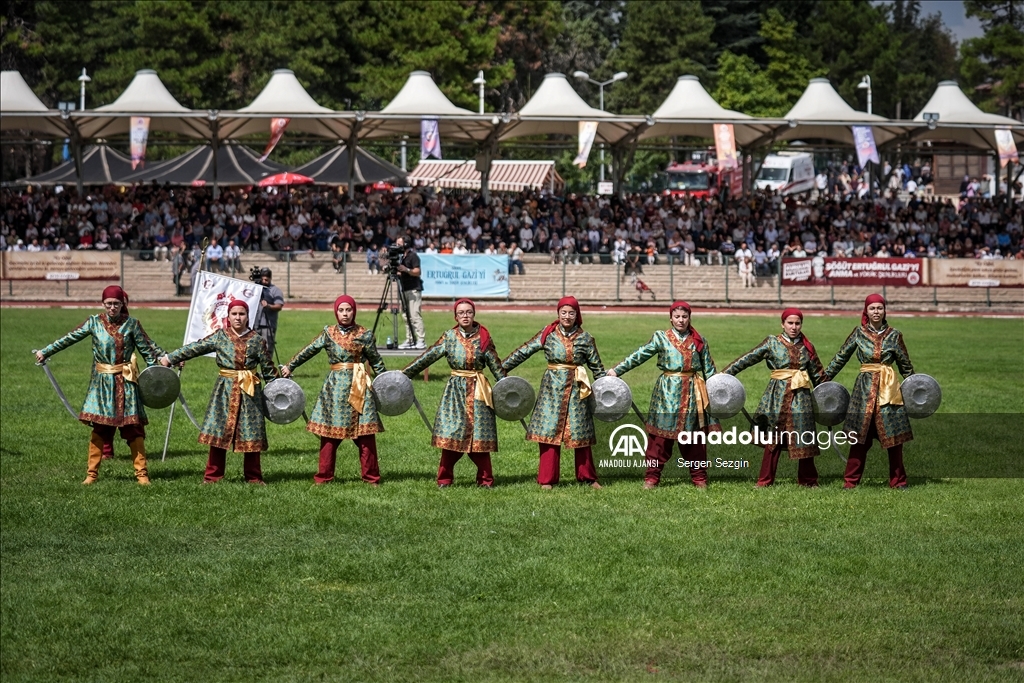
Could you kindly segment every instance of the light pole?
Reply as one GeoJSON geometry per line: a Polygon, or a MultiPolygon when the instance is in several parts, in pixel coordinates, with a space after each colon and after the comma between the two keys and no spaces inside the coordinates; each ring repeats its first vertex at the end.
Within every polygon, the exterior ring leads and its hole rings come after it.
{"type": "Polygon", "coordinates": [[[477,78],[472,83],[479,86],[479,113],[483,115],[484,111],[485,85],[486,83],[483,70],[479,70],[477,78]]]}
{"type": "MultiPolygon", "coordinates": [[[[584,80],[599,87],[599,94],[600,110],[604,112],[604,94],[603,96],[604,87],[618,81],[624,80],[629,75],[625,72],[619,72],[613,75],[613,77],[607,81],[601,82],[591,79],[588,73],[581,71],[575,71],[573,75],[577,80],[584,80]]],[[[600,174],[600,179],[603,183],[605,179],[604,145],[605,144],[601,143],[600,150],[601,167],[600,174]]]]}
{"type": "Polygon", "coordinates": [[[857,87],[857,89],[865,89],[867,92],[867,113],[872,115],[872,92],[871,79],[870,75],[865,75],[857,87]]]}
{"type": "Polygon", "coordinates": [[[80,99],[79,110],[85,110],[85,100],[86,84],[92,80],[87,74],[86,68],[83,66],[81,76],[77,79],[80,83],[80,99]]]}

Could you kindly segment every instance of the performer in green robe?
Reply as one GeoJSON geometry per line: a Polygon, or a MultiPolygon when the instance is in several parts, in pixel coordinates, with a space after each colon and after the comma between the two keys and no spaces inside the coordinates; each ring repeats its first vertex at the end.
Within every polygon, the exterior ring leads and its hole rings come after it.
{"type": "Polygon", "coordinates": [[[180,348],[163,357],[160,361],[167,367],[210,353],[215,353],[219,372],[198,439],[199,443],[210,446],[204,481],[210,483],[220,481],[225,475],[227,449],[244,453],[244,476],[247,483],[264,484],[259,456],[267,447],[264,417],[261,409],[262,397],[261,381],[278,376],[263,337],[249,328],[249,309],[245,301],[234,299],[228,305],[228,328],[218,330],[209,336],[180,348]],[[255,373],[261,368],[263,380],[255,373]]]}
{"type": "Polygon", "coordinates": [[[432,444],[442,450],[437,480],[439,488],[449,487],[454,482],[454,466],[465,452],[477,466],[477,485],[486,488],[494,486],[490,453],[498,450],[497,433],[490,386],[483,372],[486,366],[499,381],[506,376],[487,328],[475,322],[475,303],[469,299],[459,299],[453,307],[457,326],[448,330],[418,358],[402,371],[411,378],[442,358],[446,358],[451,369],[451,375],[445,387],[434,422],[432,444]]]}
{"type": "Polygon", "coordinates": [[[903,378],[915,373],[901,333],[886,323],[886,303],[882,295],[872,294],[866,298],[860,326],[854,329],[825,370],[827,376],[834,379],[855,353],[862,364],[851,395],[844,428],[848,436],[856,434],[857,444],[851,443],[844,479],[844,488],[855,488],[863,474],[867,453],[876,438],[889,453],[890,487],[900,489],[907,488],[907,476],[903,461],[903,444],[914,438],[893,366],[895,364],[903,378]]]}
{"type": "Polygon", "coordinates": [[[818,477],[813,458],[819,454],[811,393],[813,387],[826,380],[824,370],[813,346],[802,332],[803,314],[798,308],[788,308],[782,312],[782,334],[766,338],[762,343],[730,364],[722,372],[733,375],[764,361],[772,372],[770,381],[753,416],[755,423],[763,430],[772,430],[771,442],[766,444],[757,486],[772,486],[781,450],[788,449],[791,459],[798,459],[798,484],[811,487],[817,486],[818,477]]]}
{"type": "MultiPolygon", "coordinates": [[[[660,481],[662,470],[671,455],[673,442],[677,443],[680,432],[701,432],[720,431],[719,421],[707,414],[708,397],[704,381],[716,373],[708,343],[691,325],[691,309],[688,303],[679,300],[670,307],[671,330],[656,331],[648,343],[641,347],[608,372],[608,376],[619,376],[639,366],[657,354],[657,366],[662,372],[657,379],[652,394],[646,425],[648,436],[647,459],[654,462],[646,471],[644,488],[655,488],[660,481]]],[[[705,443],[699,443],[679,444],[679,451],[684,463],[688,463],[692,483],[699,488],[707,488],[707,457],[705,443]]]]}
{"type": "Polygon", "coordinates": [[[334,479],[338,446],[343,439],[352,439],[358,449],[362,480],[373,486],[378,486],[380,477],[375,434],[384,431],[365,364],[368,360],[376,375],[385,372],[386,368],[377,350],[373,332],[357,324],[355,320],[357,309],[355,299],[344,294],[335,300],[333,308],[338,324],[324,327],[323,331],[282,368],[282,376],[289,377],[300,366],[314,357],[322,350],[326,352],[331,370],[325,379],[306,429],[320,437],[319,468],[313,480],[317,484],[326,484],[334,479]]]}
{"type": "Polygon", "coordinates": [[[591,394],[591,386],[585,370],[589,367],[596,377],[605,373],[593,336],[582,329],[582,317],[577,300],[573,297],[564,297],[557,303],[558,319],[509,355],[501,365],[508,373],[536,353],[543,351],[548,362],[527,433],[527,439],[538,443],[540,450],[538,481],[542,488],[549,489],[559,481],[560,453],[562,444],[575,449],[576,480],[600,489],[591,447],[596,441],[592,415],[586,400],[591,394]]]}
{"type": "Polygon", "coordinates": [[[105,451],[112,455],[114,434],[118,430],[129,447],[138,484],[149,485],[144,426],[148,423],[137,385],[139,372],[135,351],[142,355],[148,366],[156,364],[163,352],[148,336],[138,321],[129,315],[127,294],[120,286],[109,286],[101,292],[105,313],[91,316],[79,327],[41,350],[35,352],[37,362],[42,363],[49,357],[88,337],[92,337],[93,367],[89,388],[79,418],[85,425],[92,425],[85,485],[91,485],[97,480],[100,463],[105,451]]]}

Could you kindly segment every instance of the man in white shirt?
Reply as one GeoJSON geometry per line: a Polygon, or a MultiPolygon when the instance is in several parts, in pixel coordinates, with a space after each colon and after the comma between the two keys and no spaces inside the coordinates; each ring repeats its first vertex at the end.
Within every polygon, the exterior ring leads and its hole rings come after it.
{"type": "Polygon", "coordinates": [[[216,270],[223,272],[224,268],[223,260],[224,254],[223,248],[218,244],[216,239],[213,239],[207,248],[205,253],[206,265],[206,270],[212,272],[216,270]]]}
{"type": "Polygon", "coordinates": [[[234,272],[238,273],[242,270],[242,266],[240,260],[241,251],[233,239],[229,239],[228,245],[223,252],[223,266],[225,270],[233,268],[234,272]]]}
{"type": "Polygon", "coordinates": [[[518,270],[518,274],[523,275],[525,273],[522,260],[523,256],[523,250],[513,241],[508,248],[509,262],[509,274],[512,275],[518,270]]]}

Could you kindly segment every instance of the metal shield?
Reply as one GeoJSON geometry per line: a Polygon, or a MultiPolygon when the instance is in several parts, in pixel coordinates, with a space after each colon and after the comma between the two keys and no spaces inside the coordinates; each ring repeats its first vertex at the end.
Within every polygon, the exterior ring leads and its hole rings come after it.
{"type": "Polygon", "coordinates": [[[741,411],[745,403],[746,396],[745,389],[740,381],[734,376],[723,373],[718,373],[706,380],[706,388],[708,393],[709,403],[708,412],[714,417],[720,419],[731,418],[741,411]]]}
{"type": "Polygon", "coordinates": [[[384,416],[398,416],[409,410],[413,403],[414,393],[412,382],[404,373],[398,370],[391,370],[378,375],[373,381],[373,389],[377,399],[378,411],[384,416]]]}
{"type": "Polygon", "coordinates": [[[170,368],[159,365],[155,365],[146,368],[140,372],[138,379],[138,386],[142,401],[145,406],[156,409],[166,408],[174,403],[180,392],[180,380],[177,373],[170,368]]]}
{"type": "Polygon", "coordinates": [[[815,419],[816,423],[826,426],[834,426],[844,420],[849,406],[850,394],[844,385],[834,381],[829,381],[820,384],[812,391],[815,419]]]}
{"type": "Polygon", "coordinates": [[[279,424],[288,424],[299,418],[305,410],[306,398],[303,390],[297,383],[290,379],[284,378],[278,378],[267,383],[263,390],[263,412],[270,421],[279,424]]]}
{"type": "Polygon", "coordinates": [[[622,419],[629,410],[632,404],[632,394],[630,388],[620,377],[604,376],[595,380],[592,385],[592,394],[589,400],[593,416],[598,419],[607,422],[614,422],[622,419]]]}
{"type": "Polygon", "coordinates": [[[534,389],[530,383],[522,377],[512,376],[507,376],[496,383],[492,388],[492,397],[495,415],[503,420],[512,421],[517,421],[524,418],[531,413],[536,401],[536,395],[534,389]]]}
{"type": "Polygon", "coordinates": [[[942,395],[940,386],[934,378],[926,374],[915,374],[908,377],[902,382],[900,389],[908,417],[919,419],[928,417],[936,411],[941,403],[942,395]]]}

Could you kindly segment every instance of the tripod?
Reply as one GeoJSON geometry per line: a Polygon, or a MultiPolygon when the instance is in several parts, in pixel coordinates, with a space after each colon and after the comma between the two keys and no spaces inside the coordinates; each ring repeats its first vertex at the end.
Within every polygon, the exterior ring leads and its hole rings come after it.
{"type": "Polygon", "coordinates": [[[399,321],[399,304],[409,330],[409,338],[414,346],[418,340],[411,321],[408,303],[404,296],[404,292],[399,275],[394,267],[389,265],[385,284],[379,303],[373,327],[373,335],[376,340],[376,334],[382,315],[386,312],[392,323],[394,346],[398,347],[399,321]]]}

